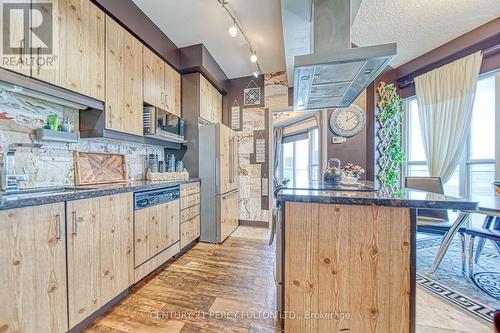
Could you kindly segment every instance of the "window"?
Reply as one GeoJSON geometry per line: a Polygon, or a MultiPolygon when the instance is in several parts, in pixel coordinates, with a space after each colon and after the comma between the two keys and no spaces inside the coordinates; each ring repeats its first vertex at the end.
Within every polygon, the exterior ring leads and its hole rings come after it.
{"type": "MultiPolygon", "coordinates": [[[[496,82],[495,75],[490,74],[481,77],[478,81],[469,136],[468,141],[461,160],[449,181],[444,185],[445,193],[449,195],[456,196],[491,194],[495,177],[496,154],[495,149],[495,132],[495,117],[500,117],[500,110],[495,110],[495,86],[496,82]]],[[[418,105],[415,97],[406,101],[406,157],[407,165],[406,174],[410,176],[425,176],[429,175],[420,129],[420,124],[418,114],[418,105]]]]}
{"type": "Polygon", "coordinates": [[[319,179],[319,144],[318,129],[316,128],[303,133],[287,137],[284,138],[281,168],[282,179],[290,179],[290,186],[300,187],[304,187],[308,185],[310,181],[314,181],[319,179]]]}

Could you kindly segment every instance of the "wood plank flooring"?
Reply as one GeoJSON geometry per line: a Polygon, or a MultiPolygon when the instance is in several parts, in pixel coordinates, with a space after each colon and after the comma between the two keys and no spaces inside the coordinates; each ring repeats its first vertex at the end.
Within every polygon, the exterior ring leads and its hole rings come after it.
{"type": "MultiPolygon", "coordinates": [[[[131,294],[114,307],[106,314],[95,321],[85,332],[101,332],[120,333],[124,332],[207,333],[224,332],[247,333],[260,333],[279,332],[273,319],[268,316],[274,312],[276,303],[273,276],[274,247],[267,245],[268,230],[254,227],[240,227],[221,245],[200,243],[176,260],[171,260],[158,274],[141,282],[133,288],[131,294]]],[[[446,333],[491,332],[487,327],[419,289],[417,293],[417,333],[446,333]]]]}

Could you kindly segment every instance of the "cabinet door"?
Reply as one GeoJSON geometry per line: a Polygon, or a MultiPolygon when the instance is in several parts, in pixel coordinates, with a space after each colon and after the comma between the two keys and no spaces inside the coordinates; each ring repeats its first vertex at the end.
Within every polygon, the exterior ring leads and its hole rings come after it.
{"type": "Polygon", "coordinates": [[[239,196],[238,191],[234,191],[222,196],[220,200],[221,220],[221,235],[220,242],[224,241],[238,226],[238,215],[236,214],[238,207],[239,196]]]}
{"type": "Polygon", "coordinates": [[[219,176],[218,193],[224,193],[233,190],[233,160],[234,162],[232,151],[233,143],[233,131],[225,125],[219,124],[219,141],[218,145],[219,149],[219,176]]]}
{"type": "Polygon", "coordinates": [[[164,61],[145,46],[143,46],[143,72],[144,76],[143,81],[144,102],[163,109],[165,108],[164,90],[165,82],[165,78],[164,61]]]}
{"type": "Polygon", "coordinates": [[[127,288],[133,283],[133,243],[132,236],[133,230],[132,219],[133,209],[131,192],[117,195],[67,202],[68,258],[68,281],[69,325],[73,327],[127,288]]]}
{"type": "Polygon", "coordinates": [[[201,74],[200,77],[200,117],[207,121],[212,122],[212,105],[213,101],[212,96],[211,85],[209,81],[205,79],[201,74]]]}
{"type": "Polygon", "coordinates": [[[179,200],[175,200],[170,202],[138,210],[135,213],[134,231],[135,237],[135,267],[137,267],[179,240],[179,200]]]}
{"type": "MultiPolygon", "coordinates": [[[[4,49],[3,40],[0,44],[0,67],[2,67],[25,75],[30,76],[31,72],[31,68],[29,63],[30,53],[30,34],[24,31],[24,22],[23,11],[10,11],[10,17],[11,23],[9,27],[10,31],[9,41],[12,50],[4,49]]],[[[10,0],[0,0],[0,6],[3,10],[5,4],[16,3],[10,0]]],[[[7,29],[6,23],[2,23],[2,28],[7,29]]]]}
{"type": "Polygon", "coordinates": [[[180,116],[180,88],[181,90],[180,83],[180,74],[167,64],[165,64],[165,103],[166,105],[165,109],[169,112],[178,116],[180,116]]]}
{"type": "MultiPolygon", "coordinates": [[[[88,0],[33,0],[42,6],[42,10],[51,5],[53,15],[58,19],[53,22],[58,25],[53,30],[53,54],[57,57],[49,61],[52,57],[41,55],[45,61],[38,61],[32,65],[32,76],[38,79],[99,100],[104,101],[105,90],[104,86],[105,66],[104,56],[105,48],[105,14],[88,0]]],[[[32,48],[35,58],[40,58],[41,41],[32,33],[32,48]]]]}
{"type": "Polygon", "coordinates": [[[0,211],[0,240],[2,247],[0,254],[0,264],[2,268],[0,272],[0,330],[8,332],[64,332],[68,331],[67,312],[66,283],[66,260],[64,214],[64,203],[58,203],[49,205],[24,208],[4,211],[0,211]]]}
{"type": "Polygon", "coordinates": [[[143,123],[142,119],[143,111],[143,83],[142,44],[108,16],[106,16],[106,127],[113,130],[142,136],[143,128],[143,123]]]}
{"type": "Polygon", "coordinates": [[[211,86],[212,88],[212,121],[215,123],[222,123],[222,96],[215,87],[211,86]]]}
{"type": "MultiPolygon", "coordinates": [[[[53,24],[58,24],[52,31],[52,41],[53,55],[57,58],[52,58],[52,55],[44,55],[41,50],[46,46],[44,41],[39,38],[35,32],[31,32],[30,42],[32,59],[31,72],[31,76],[36,78],[58,86],[62,86],[61,79],[62,65],[66,58],[66,50],[65,45],[61,44],[61,37],[65,36],[64,26],[60,25],[61,18],[64,17],[64,2],[59,7],[59,0],[32,0],[32,3],[36,3],[42,11],[50,15],[53,19],[53,24]],[[50,58],[56,60],[47,60],[50,58]]],[[[31,25],[36,26],[39,24],[37,15],[31,15],[31,25]]]]}

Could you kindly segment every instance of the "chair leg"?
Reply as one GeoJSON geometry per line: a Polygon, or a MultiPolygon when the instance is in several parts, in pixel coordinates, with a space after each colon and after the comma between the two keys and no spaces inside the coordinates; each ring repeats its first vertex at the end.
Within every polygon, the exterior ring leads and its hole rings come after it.
{"type": "Polygon", "coordinates": [[[462,269],[462,274],[465,274],[466,270],[466,262],[465,247],[465,243],[466,241],[465,236],[463,233],[459,233],[460,235],[461,247],[461,251],[462,269]]]}
{"type": "Polygon", "coordinates": [[[474,274],[473,271],[474,259],[473,261],[474,243],[475,237],[471,235],[470,237],[469,246],[469,278],[472,279],[474,274]]]}
{"type": "MultiPolygon", "coordinates": [[[[482,238],[480,238],[478,242],[478,245],[476,250],[475,261],[476,265],[479,261],[479,259],[481,254],[484,249],[486,239],[482,238]]],[[[485,219],[485,220],[482,227],[484,229],[490,229],[491,225],[493,222],[494,218],[491,216],[487,216],[485,219]]]]}
{"type": "Polygon", "coordinates": [[[465,212],[461,212],[459,216],[454,223],[443,239],[439,249],[431,271],[432,274],[434,274],[441,262],[454,236],[458,231],[462,225],[469,217],[469,213],[465,212]]]}

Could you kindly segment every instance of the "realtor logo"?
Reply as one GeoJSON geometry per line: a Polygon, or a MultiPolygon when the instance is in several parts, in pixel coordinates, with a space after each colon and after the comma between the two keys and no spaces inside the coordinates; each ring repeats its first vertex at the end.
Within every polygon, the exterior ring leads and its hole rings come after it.
{"type": "Polygon", "coordinates": [[[53,4],[49,2],[40,3],[22,2],[4,2],[2,5],[2,43],[4,55],[31,56],[51,55],[53,52],[53,4]]]}

